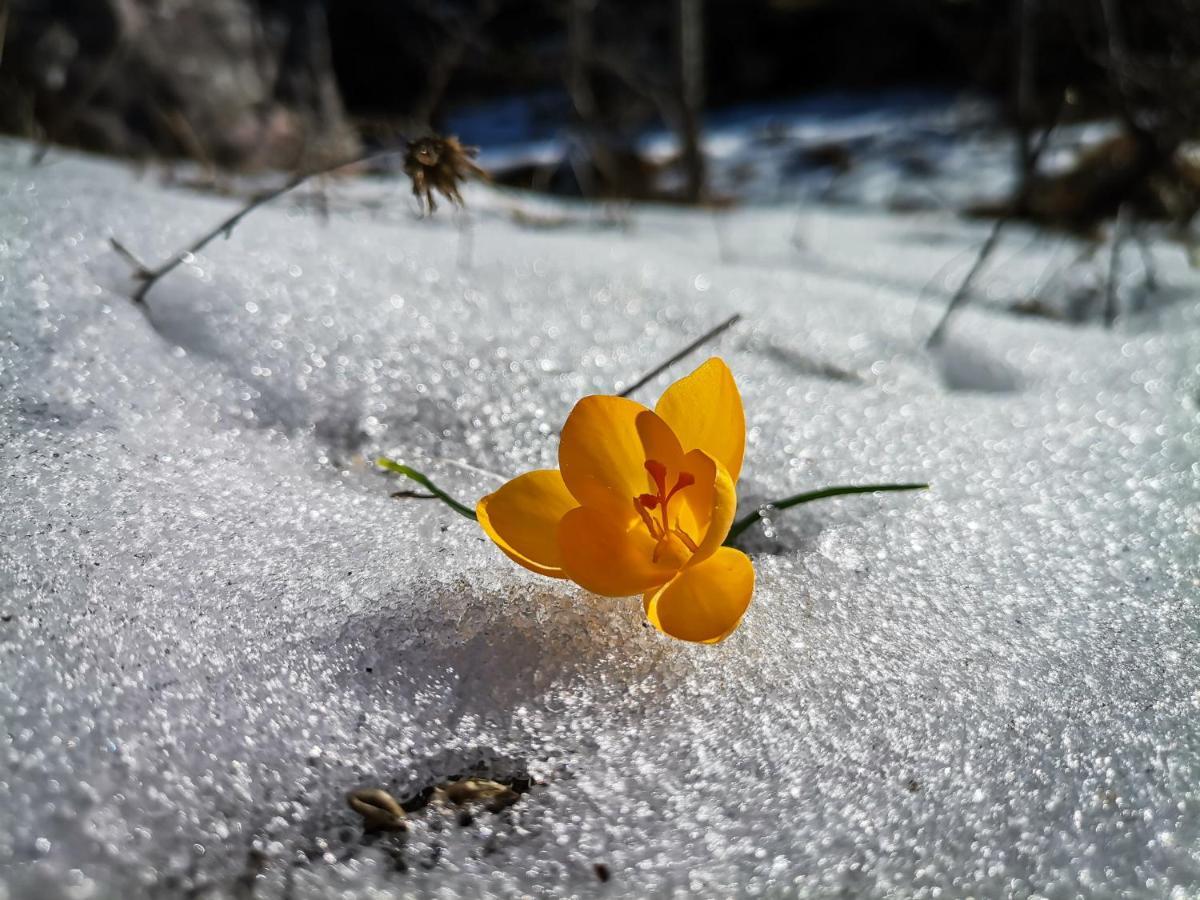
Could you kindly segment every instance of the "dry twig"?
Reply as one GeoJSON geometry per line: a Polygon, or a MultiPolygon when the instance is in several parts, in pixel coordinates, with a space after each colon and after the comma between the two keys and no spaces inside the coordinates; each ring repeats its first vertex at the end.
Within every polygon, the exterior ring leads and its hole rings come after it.
{"type": "Polygon", "coordinates": [[[740,313],[732,316],[701,336],[665,361],[653,369],[629,387],[620,392],[618,396],[627,397],[646,384],[658,375],[706,343],[716,338],[739,321],[741,317],[740,313]]]}
{"type": "MultiPolygon", "coordinates": [[[[42,163],[51,147],[87,108],[93,99],[108,82],[124,60],[131,48],[132,26],[123,12],[122,5],[108,0],[103,5],[107,7],[117,31],[116,39],[96,66],[88,82],[81,87],[78,93],[58,115],[46,125],[41,140],[30,158],[30,165],[37,166],[42,163]]],[[[8,0],[0,0],[0,43],[1,51],[8,18],[8,0]]]]}
{"type": "MultiPolygon", "coordinates": [[[[1005,227],[1024,211],[1033,183],[1032,177],[1024,177],[1018,187],[1016,195],[1006,211],[996,219],[989,234],[980,248],[975,261],[954,293],[937,324],[928,337],[925,344],[926,349],[937,347],[943,340],[951,317],[968,298],[972,284],[995,249],[1005,227]]],[[[1043,154],[1056,127],[1062,108],[1061,102],[1058,110],[1036,144],[1029,152],[1024,161],[1024,167],[1027,175],[1035,171],[1040,158],[1043,154]]]]}
{"type": "Polygon", "coordinates": [[[1113,225],[1103,314],[1105,328],[1112,328],[1117,317],[1120,258],[1121,249],[1126,237],[1128,213],[1128,204],[1122,204],[1113,225]]]}
{"type": "Polygon", "coordinates": [[[235,212],[189,245],[178,251],[157,267],[149,267],[143,263],[117,239],[111,237],[110,242],[114,249],[133,267],[135,276],[141,283],[131,298],[135,304],[143,304],[150,289],[191,255],[200,251],[218,236],[229,237],[236,226],[250,213],[299,186],[314,176],[330,173],[349,166],[365,162],[397,152],[393,149],[366,154],[317,169],[296,174],[278,187],[257,195],[235,212]]]}

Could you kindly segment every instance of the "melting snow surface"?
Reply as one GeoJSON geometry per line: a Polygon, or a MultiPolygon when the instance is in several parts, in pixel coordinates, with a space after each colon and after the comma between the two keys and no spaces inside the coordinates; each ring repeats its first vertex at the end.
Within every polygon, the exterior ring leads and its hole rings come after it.
{"type": "MultiPolygon", "coordinates": [[[[1162,289],[1112,331],[1012,314],[1017,299],[1065,304],[1068,286],[1048,275],[1072,250],[1015,229],[937,354],[920,345],[988,228],[942,213],[761,205],[723,214],[640,208],[609,219],[587,206],[541,203],[539,218],[512,214],[537,202],[476,187],[470,217],[414,218],[404,183],[375,181],[336,187],[327,224],[295,196],[259,211],[153,288],[144,313],[129,302],[129,269],[107,244],[112,235],[154,263],[232,211],[234,202],[166,186],[117,164],[56,152],[52,163],[30,169],[25,144],[0,147],[0,898],[531,896],[1195,897],[1200,888],[1200,436],[1200,285],[1175,244],[1151,242],[1162,289]],[[741,382],[750,429],[742,508],[805,489],[846,482],[930,480],[931,492],[843,498],[782,513],[749,542],[759,579],[742,629],[715,648],[674,642],[645,627],[639,601],[604,599],[516,568],[469,522],[434,502],[390,498],[401,486],[367,463],[382,452],[415,465],[465,501],[526,469],[555,465],[557,430],[577,397],[617,389],[735,310],[745,321],[714,344],[741,382]],[[463,823],[432,805],[414,813],[407,840],[364,836],[346,791],[381,786],[403,800],[463,772],[536,781],[515,807],[463,823]]],[[[702,354],[642,390],[646,403],[702,354]]],[[[1135,291],[1140,257],[1130,250],[1125,293],[1135,291]]]]}

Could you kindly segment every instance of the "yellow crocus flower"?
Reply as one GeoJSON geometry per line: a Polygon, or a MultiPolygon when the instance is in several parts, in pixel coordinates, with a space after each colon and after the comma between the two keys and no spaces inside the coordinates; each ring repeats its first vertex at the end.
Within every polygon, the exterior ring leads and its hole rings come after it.
{"type": "Polygon", "coordinates": [[[754,584],[754,570],[746,554],[723,544],[736,515],[736,484],[745,448],[745,421],[740,395],[728,365],[714,357],[667,389],[653,411],[630,399],[614,396],[588,396],[578,402],[564,423],[559,446],[559,469],[533,471],[517,477],[479,501],[475,514],[487,534],[514,562],[542,575],[568,579],[595,593],[615,597],[642,594],[648,620],[661,631],[678,639],[708,643],[720,642],[737,628],[750,602],[754,584]]]}

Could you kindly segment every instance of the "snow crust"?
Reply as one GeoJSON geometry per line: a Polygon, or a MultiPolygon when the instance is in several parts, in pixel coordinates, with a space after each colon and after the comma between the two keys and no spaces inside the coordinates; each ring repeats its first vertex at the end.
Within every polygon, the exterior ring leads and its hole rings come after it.
{"type": "MultiPolygon", "coordinates": [[[[0,146],[0,898],[521,896],[1192,897],[1200,890],[1200,303],[1181,249],[1156,238],[1150,248],[1164,289],[1112,331],[1012,314],[1010,304],[1036,293],[1053,306],[1069,292],[1046,272],[1072,251],[1015,229],[938,353],[920,345],[988,229],[937,211],[901,215],[876,208],[756,206],[719,214],[639,207],[610,220],[593,208],[471,188],[469,217],[414,218],[404,183],[380,180],[336,187],[325,225],[298,196],[259,211],[153,289],[145,315],[129,302],[129,269],[107,246],[111,235],[155,263],[229,212],[233,202],[161,185],[120,165],[66,154],[30,169],[26,144],[0,146]],[[847,482],[930,480],[929,493],[841,498],[783,513],[749,541],[759,581],[744,627],[716,648],[675,643],[644,626],[639,601],[604,599],[516,568],[471,523],[438,504],[389,497],[400,485],[368,464],[380,452],[415,465],[466,502],[525,469],[555,465],[557,430],[577,397],[619,388],[734,311],[745,321],[709,349],[727,359],[742,387],[750,428],[742,508],[805,489],[847,482]],[[345,792],[382,786],[402,799],[464,771],[537,780],[515,807],[462,824],[430,807],[415,814],[406,843],[364,839],[345,792]]],[[[703,356],[682,363],[637,395],[645,403],[703,356]]]]}

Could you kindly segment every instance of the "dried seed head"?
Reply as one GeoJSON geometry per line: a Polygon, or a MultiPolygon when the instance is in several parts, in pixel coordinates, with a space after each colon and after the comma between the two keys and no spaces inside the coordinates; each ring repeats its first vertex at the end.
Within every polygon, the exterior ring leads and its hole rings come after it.
{"type": "Polygon", "coordinates": [[[463,206],[463,201],[457,186],[469,177],[474,176],[486,179],[488,175],[472,160],[479,148],[463,146],[455,137],[444,138],[433,134],[408,142],[403,169],[412,181],[413,191],[424,211],[431,213],[437,209],[433,195],[436,190],[457,206],[463,206]]]}
{"type": "Polygon", "coordinates": [[[436,166],[441,156],[439,141],[435,138],[422,138],[414,142],[410,146],[413,156],[418,164],[424,167],[436,166]]]}
{"type": "Polygon", "coordinates": [[[491,780],[468,778],[444,784],[441,789],[447,800],[457,805],[464,805],[470,803],[481,803],[493,813],[513,805],[520,797],[518,793],[507,786],[491,780]]]}
{"type": "Polygon", "coordinates": [[[365,831],[399,831],[408,830],[404,811],[398,802],[386,791],[379,789],[362,789],[348,794],[348,805],[363,817],[365,831]]]}

